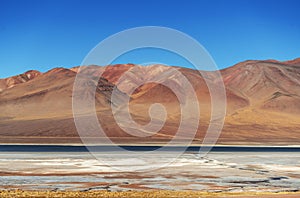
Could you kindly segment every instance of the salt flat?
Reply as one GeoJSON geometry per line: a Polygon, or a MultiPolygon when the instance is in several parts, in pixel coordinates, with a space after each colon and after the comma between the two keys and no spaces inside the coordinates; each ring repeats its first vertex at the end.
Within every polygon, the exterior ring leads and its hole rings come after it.
{"type": "Polygon", "coordinates": [[[199,190],[213,192],[220,192],[218,191],[231,192],[250,191],[261,192],[298,191],[300,187],[300,153],[294,152],[214,152],[200,158],[194,153],[186,153],[176,158],[174,153],[152,154],[131,155],[111,153],[108,152],[96,155],[97,159],[87,152],[58,152],[60,153],[46,152],[41,153],[35,152],[0,152],[0,189],[42,190],[101,190],[117,191],[140,190],[199,190]]]}

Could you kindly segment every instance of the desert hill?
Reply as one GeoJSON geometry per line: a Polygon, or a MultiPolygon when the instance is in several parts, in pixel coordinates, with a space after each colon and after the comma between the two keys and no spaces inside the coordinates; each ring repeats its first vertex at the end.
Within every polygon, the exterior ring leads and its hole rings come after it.
{"type": "MultiPolygon", "coordinates": [[[[81,80],[88,79],[81,84],[79,97],[86,98],[95,97],[95,105],[99,121],[109,137],[118,142],[133,142],[137,143],[150,142],[161,142],[168,141],[177,131],[181,115],[178,97],[164,83],[172,85],[174,89],[179,90],[181,82],[178,77],[178,71],[187,78],[195,91],[201,113],[199,127],[195,139],[195,143],[200,143],[210,122],[211,110],[211,98],[206,82],[214,82],[214,71],[200,73],[192,69],[160,65],[142,66],[131,64],[120,64],[116,65],[80,67],[81,80]],[[155,103],[161,103],[167,111],[166,123],[158,134],[151,134],[143,138],[137,138],[123,131],[115,122],[111,107],[115,101],[119,104],[124,103],[126,97],[130,97],[129,105],[132,118],[141,125],[147,124],[151,119],[148,112],[151,105],[155,103]],[[112,102],[111,93],[115,90],[117,94],[117,100],[112,102]],[[95,94],[91,91],[91,87],[95,89],[95,94]],[[160,83],[152,82],[159,79],[160,83]],[[97,77],[102,73],[101,79],[97,77]],[[140,84],[146,81],[150,83],[140,84]]],[[[218,143],[226,144],[300,144],[300,58],[291,61],[281,62],[273,60],[255,61],[256,60],[245,61],[220,71],[225,85],[227,104],[225,123],[218,143]]],[[[76,143],[80,142],[73,119],[72,105],[73,87],[76,76],[79,71],[79,66],[70,69],[62,68],[56,68],[44,73],[37,71],[29,71],[19,75],[0,80],[0,134],[2,143],[76,143]]],[[[193,92],[179,92],[179,97],[189,98],[193,96],[193,92]]],[[[159,117],[154,119],[154,123],[161,122],[159,117]]],[[[87,134],[91,139],[98,134],[87,134]]],[[[122,108],[118,113],[122,116],[122,108]]]]}

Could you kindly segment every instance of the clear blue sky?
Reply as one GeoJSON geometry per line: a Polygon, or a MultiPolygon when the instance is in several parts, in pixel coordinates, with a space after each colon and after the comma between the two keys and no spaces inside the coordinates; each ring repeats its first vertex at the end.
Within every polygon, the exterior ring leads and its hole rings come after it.
{"type": "MultiPolygon", "coordinates": [[[[67,0],[0,0],[0,78],[21,73],[30,69],[45,71],[51,68],[60,66],[69,67],[79,65],[85,56],[95,45],[108,36],[123,30],[139,26],[164,26],[177,29],[190,35],[200,42],[210,53],[220,68],[228,67],[238,62],[249,59],[269,59],[286,60],[300,57],[300,0],[221,0],[217,1],[211,0],[178,0],[126,0],[99,0],[95,1],[67,0]]],[[[134,56],[123,57],[119,61],[138,63],[150,61],[165,62],[169,64],[180,65],[184,62],[164,59],[160,60],[149,60],[149,56],[156,57],[154,52],[151,56],[151,52],[134,56]]]]}

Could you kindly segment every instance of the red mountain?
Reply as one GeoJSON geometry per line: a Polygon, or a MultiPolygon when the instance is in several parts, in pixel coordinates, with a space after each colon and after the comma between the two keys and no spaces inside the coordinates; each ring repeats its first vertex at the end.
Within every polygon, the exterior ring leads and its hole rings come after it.
{"type": "MultiPolygon", "coordinates": [[[[204,72],[205,78],[198,72],[191,69],[158,65],[144,67],[132,64],[117,64],[119,65],[81,67],[80,73],[86,81],[80,86],[80,97],[88,98],[94,94],[89,87],[94,86],[96,92],[95,105],[99,121],[109,137],[114,141],[126,143],[130,142],[141,143],[166,142],[176,134],[179,124],[181,115],[180,106],[178,99],[174,92],[161,83],[173,83],[175,89],[179,83],[175,69],[186,77],[193,87],[200,105],[200,124],[195,139],[195,143],[200,143],[209,125],[211,112],[211,100],[209,90],[206,85],[206,81],[214,83],[214,72],[204,72]],[[130,113],[136,122],[143,125],[147,124],[151,119],[148,112],[151,105],[155,103],[161,103],[167,111],[166,123],[159,133],[144,137],[137,138],[123,131],[116,123],[111,110],[111,95],[114,89],[117,91],[117,103],[122,104],[125,100],[127,94],[130,98],[130,113]],[[150,82],[157,79],[162,74],[167,74],[158,83],[150,82]],[[138,85],[145,81],[149,81],[150,83],[138,85]],[[98,80],[99,73],[103,73],[102,77],[98,80]],[[131,93],[134,87],[137,88],[131,93]]],[[[259,61],[246,61],[220,71],[224,81],[227,99],[227,112],[224,126],[218,143],[225,144],[300,144],[300,58],[291,61],[281,62],[273,60],[259,61]]],[[[0,135],[2,143],[80,143],[74,122],[72,110],[72,98],[74,81],[80,67],[75,67],[71,69],[56,68],[45,73],[30,71],[20,75],[0,80],[0,135]]],[[[193,93],[180,92],[179,96],[189,98],[193,93]]],[[[153,117],[155,123],[160,123],[159,115],[153,117]]],[[[97,135],[92,133],[86,135],[92,138],[97,135]]],[[[122,115],[122,110],[118,110],[118,114],[122,115]]],[[[185,130],[189,130],[187,125],[185,130]]]]}

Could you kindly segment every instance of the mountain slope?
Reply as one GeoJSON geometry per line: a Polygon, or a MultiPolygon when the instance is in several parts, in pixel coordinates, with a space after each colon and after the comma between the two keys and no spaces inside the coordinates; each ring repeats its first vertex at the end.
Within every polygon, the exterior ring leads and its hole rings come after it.
{"type": "Polygon", "coordinates": [[[255,108],[262,108],[267,110],[288,113],[300,113],[300,88],[300,66],[297,66],[297,61],[285,63],[270,61],[247,61],[221,71],[224,79],[225,86],[229,89],[234,91],[234,92],[243,96],[249,100],[252,106],[258,106],[255,108]]]}
{"type": "Polygon", "coordinates": [[[41,75],[41,72],[33,70],[29,70],[31,71],[28,71],[23,74],[22,74],[15,76],[4,79],[0,79],[0,92],[4,91],[5,90],[13,87],[17,85],[31,80],[35,78],[40,75],[41,75]]]}
{"type": "MultiPolygon", "coordinates": [[[[132,64],[120,64],[103,67],[95,66],[80,68],[80,72],[83,77],[79,89],[78,97],[89,98],[94,96],[93,90],[96,90],[95,99],[95,105],[99,121],[107,136],[118,142],[166,142],[176,134],[181,118],[180,104],[178,98],[191,98],[193,92],[185,92],[180,89],[182,74],[190,82],[199,102],[200,114],[200,123],[195,141],[200,143],[210,123],[211,110],[211,98],[206,82],[214,83],[214,72],[206,72],[200,73],[192,69],[155,65],[144,67],[132,64]],[[167,114],[167,121],[159,133],[143,138],[137,138],[123,131],[118,125],[111,110],[111,105],[120,105],[117,113],[122,116],[126,97],[130,97],[129,107],[132,118],[139,124],[144,125],[150,122],[149,109],[153,103],[160,103],[165,107],[167,114]],[[111,101],[111,94],[115,88],[117,95],[117,101],[111,101]],[[102,77],[98,80],[99,73],[103,73],[102,77]],[[178,92],[178,96],[174,95],[174,90],[178,92]]],[[[257,144],[261,143],[278,144],[300,144],[300,128],[299,124],[300,118],[300,58],[291,61],[281,62],[272,60],[260,61],[246,61],[220,71],[224,81],[227,99],[227,113],[223,130],[219,142],[225,144],[257,144]]],[[[73,119],[72,104],[73,87],[79,67],[75,67],[71,69],[56,68],[44,73],[36,71],[29,71],[20,75],[0,80],[0,134],[2,142],[13,142],[76,143],[80,142],[73,119]]],[[[154,123],[160,123],[160,118],[154,116],[154,123]]],[[[92,138],[98,134],[91,133],[86,135],[92,138]]],[[[185,128],[188,134],[189,128],[185,128]]]]}

